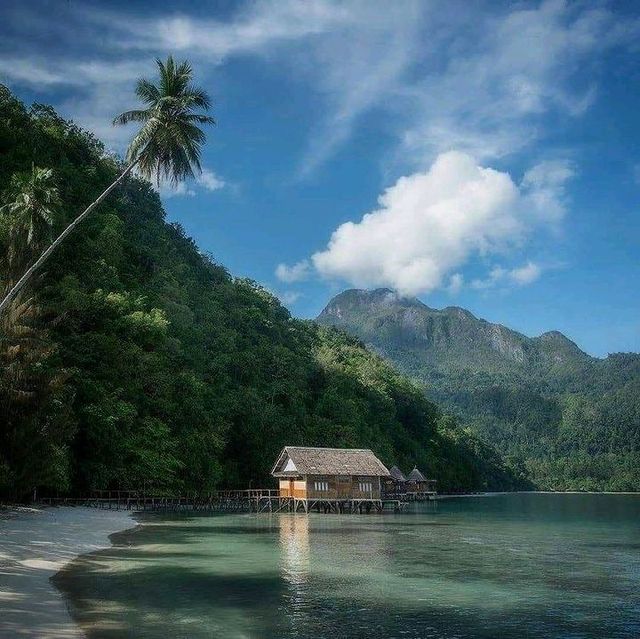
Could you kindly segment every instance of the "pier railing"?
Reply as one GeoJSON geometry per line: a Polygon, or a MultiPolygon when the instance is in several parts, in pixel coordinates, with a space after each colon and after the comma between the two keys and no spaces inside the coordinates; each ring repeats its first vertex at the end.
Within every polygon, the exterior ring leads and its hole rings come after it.
{"type": "Polygon", "coordinates": [[[98,490],[85,495],[70,497],[45,497],[40,499],[41,503],[52,505],[88,506],[102,509],[151,510],[168,510],[217,511],[235,510],[280,512],[290,505],[295,507],[298,502],[334,501],[338,502],[391,501],[395,502],[422,501],[433,499],[435,492],[392,494],[383,492],[382,495],[364,491],[343,495],[336,491],[300,491],[301,494],[286,494],[278,489],[250,488],[248,489],[230,489],[188,494],[156,494],[142,490],[98,490]]]}

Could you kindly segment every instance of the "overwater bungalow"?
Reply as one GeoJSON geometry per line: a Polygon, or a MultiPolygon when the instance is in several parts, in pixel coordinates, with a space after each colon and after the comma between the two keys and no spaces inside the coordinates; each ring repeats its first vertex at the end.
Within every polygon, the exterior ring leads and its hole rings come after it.
{"type": "Polygon", "coordinates": [[[395,465],[389,469],[390,477],[384,481],[384,485],[385,493],[392,495],[401,495],[405,493],[406,478],[403,472],[395,465]]]}
{"type": "Polygon", "coordinates": [[[382,510],[382,496],[383,480],[390,478],[390,472],[370,449],[345,449],[286,446],[281,452],[271,471],[272,476],[279,480],[279,498],[294,498],[296,511],[299,503],[306,512],[313,507],[342,511],[344,507],[352,509],[365,507],[367,511],[374,507],[382,510]]]}
{"type": "Polygon", "coordinates": [[[422,495],[436,492],[436,480],[426,478],[422,472],[415,467],[407,477],[405,483],[405,489],[408,494],[422,495]]]}

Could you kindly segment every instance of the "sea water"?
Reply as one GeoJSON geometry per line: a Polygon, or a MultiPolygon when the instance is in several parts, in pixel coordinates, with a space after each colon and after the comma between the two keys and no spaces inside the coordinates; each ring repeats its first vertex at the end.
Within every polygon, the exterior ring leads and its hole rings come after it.
{"type": "Polygon", "coordinates": [[[436,503],[417,504],[402,514],[339,515],[311,514],[242,514],[203,516],[146,517],[137,529],[114,536],[115,547],[79,558],[54,581],[68,598],[72,613],[91,639],[101,637],[272,639],[335,639],[351,637],[378,639],[459,638],[640,639],[640,495],[514,494],[442,500],[436,503]]]}

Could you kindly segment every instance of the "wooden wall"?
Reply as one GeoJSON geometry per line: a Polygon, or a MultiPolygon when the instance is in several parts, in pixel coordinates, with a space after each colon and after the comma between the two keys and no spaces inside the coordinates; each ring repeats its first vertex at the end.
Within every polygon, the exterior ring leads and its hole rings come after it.
{"type": "Polygon", "coordinates": [[[311,475],[301,479],[292,480],[280,478],[279,483],[280,496],[311,499],[381,499],[381,482],[379,477],[371,476],[343,476],[311,475]]]}

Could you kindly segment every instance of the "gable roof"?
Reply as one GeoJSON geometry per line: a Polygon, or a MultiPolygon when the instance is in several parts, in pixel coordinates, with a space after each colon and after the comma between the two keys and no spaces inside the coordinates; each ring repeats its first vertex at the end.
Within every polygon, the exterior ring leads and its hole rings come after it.
{"type": "Polygon", "coordinates": [[[407,481],[416,481],[420,482],[427,481],[427,480],[423,474],[416,468],[418,467],[414,467],[414,468],[411,472],[407,477],[407,481]]]}
{"type": "Polygon", "coordinates": [[[402,482],[406,481],[406,477],[398,467],[394,465],[389,471],[391,476],[394,480],[402,482]]]}
{"type": "Polygon", "coordinates": [[[281,452],[271,472],[272,476],[279,477],[306,475],[355,475],[389,477],[389,472],[370,449],[348,449],[326,448],[300,447],[287,446],[281,452]],[[291,470],[291,462],[296,470],[291,470]]]}

